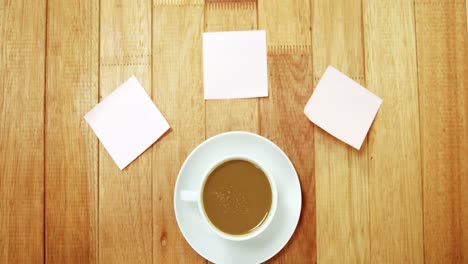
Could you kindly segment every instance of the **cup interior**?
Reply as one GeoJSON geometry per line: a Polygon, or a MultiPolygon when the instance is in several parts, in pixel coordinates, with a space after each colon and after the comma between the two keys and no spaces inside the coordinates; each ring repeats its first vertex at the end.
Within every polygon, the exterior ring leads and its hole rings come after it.
{"type": "Polygon", "coordinates": [[[204,177],[202,182],[199,194],[199,208],[202,215],[213,231],[222,237],[229,240],[240,241],[247,240],[252,238],[258,235],[264,231],[268,226],[272,220],[277,208],[277,190],[276,185],[270,174],[257,162],[247,157],[239,156],[234,156],[222,159],[214,164],[207,172],[204,177]],[[241,160],[246,161],[250,163],[256,167],[261,170],[266,177],[268,181],[271,192],[271,203],[270,208],[267,215],[261,223],[250,231],[242,234],[232,234],[225,232],[217,227],[210,219],[207,214],[203,200],[203,196],[205,189],[206,184],[211,175],[217,168],[226,163],[235,160],[241,160]]]}

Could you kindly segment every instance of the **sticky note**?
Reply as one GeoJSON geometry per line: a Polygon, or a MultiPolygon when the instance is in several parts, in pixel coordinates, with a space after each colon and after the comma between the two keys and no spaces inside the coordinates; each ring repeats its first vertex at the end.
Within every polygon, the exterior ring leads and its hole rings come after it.
{"type": "Polygon", "coordinates": [[[204,87],[204,99],[222,99],[243,98],[264,97],[268,97],[267,53],[266,38],[266,32],[262,30],[258,31],[242,31],[220,32],[211,32],[203,33],[203,65],[204,87]]]}
{"type": "Polygon", "coordinates": [[[122,170],[127,166],[149,147],[169,129],[169,125],[161,113],[147,94],[137,79],[133,76],[116,89],[85,115],[85,119],[117,165],[122,170]]]}
{"type": "Polygon", "coordinates": [[[305,106],[304,113],[312,122],[340,140],[359,150],[363,142],[382,102],[380,98],[347,76],[331,66],[329,66],[318,83],[311,97],[305,106]]]}

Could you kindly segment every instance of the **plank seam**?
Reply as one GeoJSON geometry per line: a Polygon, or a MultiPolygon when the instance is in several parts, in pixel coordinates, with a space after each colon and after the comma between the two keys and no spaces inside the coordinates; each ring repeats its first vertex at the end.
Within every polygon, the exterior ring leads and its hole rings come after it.
{"type": "MultiPolygon", "coordinates": [[[[206,123],[207,117],[207,112],[206,110],[207,100],[202,100],[205,102],[203,102],[204,120],[203,119],[204,124],[203,128],[204,134],[204,140],[208,139],[207,138],[207,121],[206,123]]],[[[206,9],[204,6],[204,9],[201,16],[202,16],[201,20],[202,20],[201,32],[205,32],[207,24],[206,13],[206,9]]],[[[203,80],[202,84],[204,82],[203,78],[203,71],[201,79],[203,80]]],[[[204,262],[208,264],[208,262],[207,260],[204,262]]],[[[201,67],[203,68],[203,64],[201,67]]],[[[200,49],[203,50],[203,48],[200,49]]],[[[201,85],[203,86],[203,84],[201,85]]],[[[201,88],[203,89],[203,87],[201,88]]]]}
{"type": "MultiPolygon", "coordinates": [[[[97,240],[95,245],[96,249],[96,260],[97,264],[101,263],[100,262],[100,220],[101,216],[100,211],[100,186],[101,182],[100,175],[100,146],[99,141],[96,137],[95,144],[97,144],[96,151],[97,151],[96,156],[97,159],[96,164],[97,184],[96,197],[97,203],[96,208],[97,222],[96,233],[97,231],[96,238],[97,240]]],[[[99,1],[98,6],[97,14],[98,18],[98,29],[97,58],[98,63],[97,68],[97,103],[101,102],[101,90],[100,92],[101,86],[101,19],[102,1],[99,1]]]]}
{"type": "MultiPolygon", "coordinates": [[[[151,197],[151,262],[153,263],[155,262],[154,251],[154,194],[154,177],[153,173],[154,163],[154,155],[151,155],[150,164],[151,172],[152,170],[151,177],[151,193],[150,191],[151,197]]],[[[154,103],[155,99],[155,94],[153,89],[154,79],[154,71],[153,67],[154,57],[149,55],[150,65],[149,69],[150,83],[151,99],[154,103]]],[[[151,11],[150,22],[151,34],[150,39],[151,43],[150,44],[150,51],[153,55],[154,45],[154,8],[151,8],[150,13],[151,11]]]]}
{"type": "Polygon", "coordinates": [[[416,82],[417,90],[418,98],[417,96],[418,111],[419,133],[419,140],[420,162],[420,182],[421,192],[422,226],[422,248],[423,260],[426,261],[426,247],[425,234],[425,210],[424,203],[425,199],[424,188],[424,155],[422,142],[421,119],[421,111],[420,88],[420,80],[419,78],[420,74],[418,44],[417,19],[417,15],[418,11],[417,9],[417,5],[428,6],[426,5],[442,7],[442,3],[437,4],[428,2],[419,2],[415,1],[413,8],[413,23],[415,47],[416,61],[415,59],[416,67],[416,82]]]}
{"type": "MultiPolygon", "coordinates": [[[[368,244],[367,242],[368,249],[368,253],[366,261],[370,262],[372,255],[372,236],[371,229],[372,231],[371,220],[371,214],[370,210],[371,206],[370,197],[370,188],[369,183],[370,167],[372,156],[367,147],[366,148],[366,167],[365,165],[367,175],[366,180],[367,185],[366,188],[366,192],[365,197],[366,195],[367,217],[366,215],[368,221],[367,225],[368,231],[368,244]]],[[[367,68],[366,55],[365,34],[364,13],[365,15],[364,5],[363,1],[360,1],[360,30],[361,38],[362,58],[361,56],[362,62],[362,70],[363,72],[362,79],[358,79],[363,86],[367,87],[367,74],[366,72],[367,68]]],[[[366,146],[369,146],[370,138],[370,132],[366,138],[365,137],[365,142],[366,146]]],[[[356,77],[350,77],[355,80],[356,77]]]]}
{"type": "Polygon", "coordinates": [[[48,57],[48,51],[47,53],[48,47],[48,15],[49,17],[48,6],[49,2],[46,0],[45,7],[45,39],[44,62],[44,106],[43,113],[44,117],[43,122],[43,166],[43,208],[43,259],[44,263],[47,263],[47,234],[46,230],[47,226],[46,217],[46,201],[47,197],[46,184],[47,165],[46,158],[46,149],[47,143],[46,139],[47,133],[46,134],[47,124],[47,77],[48,61],[47,63],[48,57]]]}

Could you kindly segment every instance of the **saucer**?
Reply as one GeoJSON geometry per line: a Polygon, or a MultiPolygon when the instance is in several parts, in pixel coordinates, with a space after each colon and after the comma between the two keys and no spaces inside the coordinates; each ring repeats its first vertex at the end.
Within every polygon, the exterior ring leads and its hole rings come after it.
{"type": "Polygon", "coordinates": [[[223,133],[208,139],[195,148],[187,158],[181,168],[176,182],[174,194],[174,206],[177,223],[185,239],[196,252],[207,260],[216,263],[261,263],[276,255],[287,243],[295,231],[301,213],[301,191],[299,179],[291,161],[281,149],[268,139],[253,133],[236,131],[223,133]],[[265,170],[276,182],[278,194],[278,207],[274,217],[267,229],[256,237],[246,241],[232,241],[224,239],[215,234],[201,216],[196,203],[183,201],[179,198],[181,190],[196,190],[206,170],[213,164],[227,157],[236,155],[247,155],[262,166],[265,170]]]}

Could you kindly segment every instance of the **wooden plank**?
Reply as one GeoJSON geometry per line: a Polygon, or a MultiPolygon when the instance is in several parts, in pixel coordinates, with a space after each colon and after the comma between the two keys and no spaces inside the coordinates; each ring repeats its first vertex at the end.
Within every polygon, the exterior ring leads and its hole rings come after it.
{"type": "Polygon", "coordinates": [[[303,113],[304,107],[312,92],[313,80],[310,25],[311,11],[309,1],[291,1],[283,2],[266,0],[258,2],[258,11],[259,29],[267,29],[267,38],[269,49],[268,57],[269,85],[269,98],[260,98],[260,128],[261,134],[272,140],[284,150],[294,164],[300,179],[302,191],[302,214],[297,228],[294,235],[283,250],[271,260],[271,263],[316,263],[315,191],[314,162],[314,145],[313,126],[303,113]]]}
{"type": "Polygon", "coordinates": [[[98,37],[99,5],[88,1],[73,1],[67,2],[50,0],[48,4],[47,47],[46,139],[46,261],[50,263],[81,262],[97,263],[97,228],[98,214],[97,188],[98,178],[97,164],[98,150],[97,139],[83,117],[97,102],[98,90],[98,37]]]}
{"type": "MultiPolygon", "coordinates": [[[[104,148],[100,144],[99,153],[99,263],[152,263],[152,160],[153,146],[121,172],[104,148]]],[[[151,0],[123,1],[102,0],[101,4],[100,33],[100,100],[106,96],[132,75],[135,75],[150,96],[152,95],[151,66],[152,53],[151,42],[151,0]]]]}
{"type": "MultiPolygon", "coordinates": [[[[226,131],[239,130],[250,131],[256,133],[259,131],[258,122],[258,99],[253,98],[251,99],[212,100],[206,100],[206,136],[209,137],[226,131]]],[[[240,2],[218,1],[210,1],[206,3],[205,14],[205,32],[216,31],[228,31],[251,30],[257,29],[257,6],[255,2],[251,1],[240,2]]]]}
{"type": "Polygon", "coordinates": [[[44,84],[46,4],[42,1],[0,1],[0,176],[0,263],[42,263],[44,259],[44,123],[44,84]]]}
{"type": "Polygon", "coordinates": [[[465,14],[462,1],[440,2],[417,1],[415,5],[417,42],[421,135],[422,166],[424,189],[424,231],[425,263],[468,263],[468,196],[466,192],[468,185],[468,143],[468,52],[467,45],[468,41],[465,14]]]}
{"type": "Polygon", "coordinates": [[[310,54],[284,53],[277,51],[277,53],[270,52],[268,66],[270,78],[270,97],[260,100],[261,134],[274,142],[284,150],[294,165],[299,176],[302,190],[302,211],[300,221],[294,235],[283,250],[272,259],[271,263],[314,263],[316,258],[315,227],[315,198],[314,157],[314,143],[313,126],[303,114],[304,107],[312,91],[313,83],[312,63],[310,54]]]}
{"type": "Polygon", "coordinates": [[[364,0],[363,5],[366,80],[367,88],[382,98],[383,102],[368,136],[369,170],[369,210],[371,246],[371,263],[423,263],[423,233],[421,171],[419,118],[415,36],[414,25],[414,4],[410,1],[399,0],[378,1],[364,0]]]}
{"type": "Polygon", "coordinates": [[[152,68],[154,77],[153,88],[154,99],[159,108],[168,121],[172,129],[160,141],[155,148],[153,156],[153,228],[154,232],[153,237],[154,263],[205,263],[206,261],[195,252],[184,239],[178,228],[175,218],[173,197],[175,182],[180,168],[184,160],[193,149],[205,139],[205,107],[203,97],[202,62],[202,47],[203,17],[204,7],[202,1],[156,1],[153,10],[153,49],[155,53],[152,68]]]}
{"type": "MultiPolygon", "coordinates": [[[[368,193],[368,158],[367,143],[358,151],[345,144],[318,127],[315,127],[315,159],[317,222],[317,263],[370,263],[370,251],[368,193]]],[[[356,81],[365,86],[364,74],[361,0],[343,0],[339,1],[315,0],[312,26],[313,38],[313,44],[314,80],[315,86],[328,65],[333,65],[356,81]]]]}
{"type": "Polygon", "coordinates": [[[311,3],[307,0],[272,1],[268,0],[258,0],[258,28],[261,29],[267,30],[267,40],[269,45],[279,47],[285,51],[294,47],[295,51],[299,49],[308,49],[311,44],[311,32],[310,25],[312,8],[311,7],[311,3]]]}

